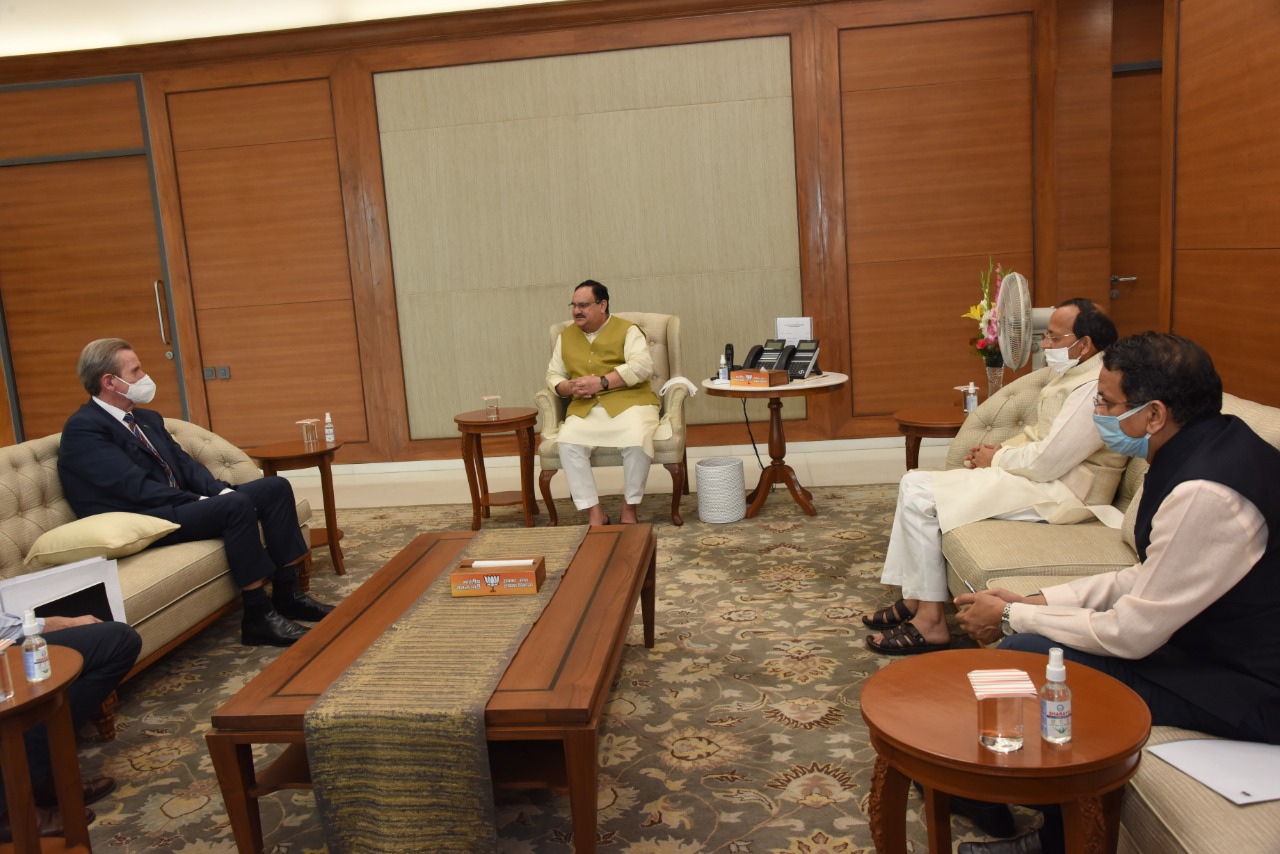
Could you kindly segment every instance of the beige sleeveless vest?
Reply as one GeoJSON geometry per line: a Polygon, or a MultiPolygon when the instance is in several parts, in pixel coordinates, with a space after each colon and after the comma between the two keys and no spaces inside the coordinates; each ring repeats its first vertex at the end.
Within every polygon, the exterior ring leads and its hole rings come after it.
{"type": "MultiPolygon", "coordinates": [[[[628,330],[636,324],[611,316],[591,342],[576,325],[571,325],[562,331],[560,339],[562,360],[570,377],[575,378],[589,375],[603,376],[625,362],[625,341],[628,330]]],[[[653,392],[649,382],[645,381],[637,386],[613,389],[603,392],[592,399],[575,399],[569,402],[566,414],[585,417],[595,405],[600,404],[611,417],[615,417],[628,408],[640,405],[659,405],[659,400],[653,392]]]]}

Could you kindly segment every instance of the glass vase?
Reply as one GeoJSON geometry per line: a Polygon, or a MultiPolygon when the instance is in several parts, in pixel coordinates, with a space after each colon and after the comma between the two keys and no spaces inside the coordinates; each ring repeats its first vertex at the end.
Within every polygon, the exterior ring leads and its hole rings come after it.
{"type": "Polygon", "coordinates": [[[1004,366],[995,367],[988,366],[985,368],[988,388],[988,399],[996,394],[1002,387],[1004,380],[1004,366]]]}

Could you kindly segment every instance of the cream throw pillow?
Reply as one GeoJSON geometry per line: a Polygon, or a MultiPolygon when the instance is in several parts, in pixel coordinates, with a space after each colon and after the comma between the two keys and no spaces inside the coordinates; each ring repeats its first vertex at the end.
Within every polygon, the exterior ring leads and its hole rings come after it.
{"type": "Polygon", "coordinates": [[[116,558],[135,554],[159,539],[179,528],[179,524],[152,516],[122,512],[109,512],[86,517],[60,526],[40,536],[30,550],[24,562],[27,567],[35,563],[48,567],[56,566],[96,556],[116,558]]]}

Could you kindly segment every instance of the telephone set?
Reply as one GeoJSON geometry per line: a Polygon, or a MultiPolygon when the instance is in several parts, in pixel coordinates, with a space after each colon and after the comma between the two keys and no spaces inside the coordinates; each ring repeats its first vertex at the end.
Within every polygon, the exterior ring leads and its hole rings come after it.
{"type": "Polygon", "coordinates": [[[769,339],[762,345],[753,345],[749,350],[742,365],[743,369],[776,370],[786,370],[795,351],[795,347],[787,345],[783,339],[769,339]]]}

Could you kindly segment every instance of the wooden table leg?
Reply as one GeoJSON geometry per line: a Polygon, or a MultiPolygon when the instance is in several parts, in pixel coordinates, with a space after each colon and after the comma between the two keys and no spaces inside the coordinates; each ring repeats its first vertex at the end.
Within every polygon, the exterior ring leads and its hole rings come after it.
{"type": "Polygon", "coordinates": [[[655,599],[656,577],[656,544],[648,565],[642,586],[640,598],[642,613],[642,622],[644,637],[644,644],[646,648],[653,648],[655,641],[655,599]]]}
{"type": "Polygon", "coordinates": [[[919,465],[919,453],[921,445],[922,437],[916,434],[906,433],[905,438],[906,468],[908,471],[917,469],[919,465]]]}
{"type": "Polygon", "coordinates": [[[491,509],[488,501],[490,494],[487,479],[483,448],[483,434],[476,433],[473,440],[473,453],[476,475],[478,481],[482,518],[491,518],[491,509]]]}
{"type": "Polygon", "coordinates": [[[772,463],[764,469],[756,487],[747,497],[749,504],[746,514],[746,518],[754,518],[763,506],[773,485],[777,483],[785,484],[796,502],[806,515],[815,516],[816,512],[811,493],[801,485],[793,469],[785,463],[786,439],[781,413],[782,409],[782,398],[774,397],[769,400],[770,420],[770,433],[768,446],[772,463]]]}
{"type": "Polygon", "coordinates": [[[950,799],[948,794],[929,787],[924,787],[925,814],[929,854],[951,854],[951,832],[950,799]]]}
{"type": "Polygon", "coordinates": [[[595,854],[598,774],[597,734],[594,728],[566,731],[564,741],[574,840],[574,851],[578,854],[595,854]]]}
{"type": "Polygon", "coordinates": [[[263,853],[263,840],[260,814],[256,797],[250,795],[256,780],[252,754],[252,744],[237,744],[231,737],[214,731],[205,734],[216,777],[219,783],[228,817],[230,821],[238,852],[263,853]]]}
{"type": "Polygon", "coordinates": [[[883,756],[876,755],[868,801],[868,817],[873,840],[877,854],[906,854],[906,813],[909,782],[906,776],[892,766],[883,756]]]}
{"type": "Polygon", "coordinates": [[[64,694],[58,698],[58,705],[46,724],[52,771],[59,808],[63,820],[64,840],[67,846],[83,846],[86,851],[91,848],[88,827],[85,821],[85,812],[75,733],[69,705],[64,694]]]}
{"type": "Polygon", "coordinates": [[[329,550],[336,572],[340,576],[346,575],[344,559],[340,542],[342,534],[338,527],[331,467],[333,453],[321,457],[318,464],[321,482],[324,511],[329,550]]]}
{"type": "Polygon", "coordinates": [[[1065,836],[1065,849],[1069,852],[1108,852],[1114,854],[1118,845],[1119,811],[1123,791],[1122,787],[1102,796],[1089,797],[1061,805],[1065,836]]]}
{"type": "Polygon", "coordinates": [[[17,724],[0,727],[0,760],[15,852],[40,852],[40,845],[29,770],[23,736],[24,728],[17,724]]]}
{"type": "Polygon", "coordinates": [[[536,500],[533,489],[533,462],[534,444],[533,427],[516,430],[520,462],[521,492],[521,500],[524,517],[525,527],[535,527],[534,517],[538,512],[536,500]]]}
{"type": "Polygon", "coordinates": [[[471,530],[480,530],[481,522],[481,494],[476,469],[476,457],[477,435],[464,432],[462,436],[462,452],[471,498],[473,513],[471,530]]]}

